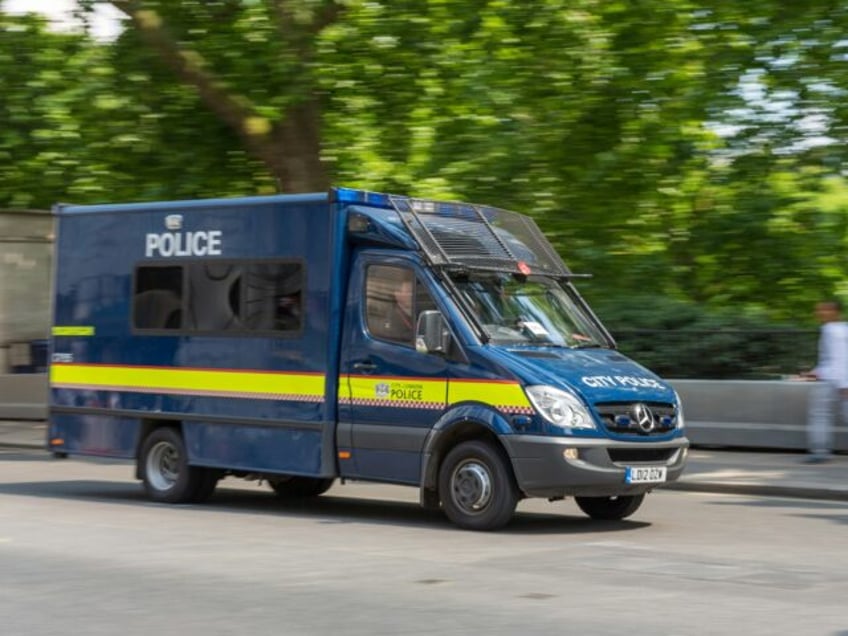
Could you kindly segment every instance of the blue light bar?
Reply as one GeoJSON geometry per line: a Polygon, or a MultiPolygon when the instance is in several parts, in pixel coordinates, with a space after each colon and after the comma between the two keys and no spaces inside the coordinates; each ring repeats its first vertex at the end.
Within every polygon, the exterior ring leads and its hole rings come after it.
{"type": "Polygon", "coordinates": [[[341,203],[356,204],[366,205],[384,208],[392,208],[391,204],[389,200],[389,195],[361,190],[340,187],[334,189],[336,200],[341,203]]]}

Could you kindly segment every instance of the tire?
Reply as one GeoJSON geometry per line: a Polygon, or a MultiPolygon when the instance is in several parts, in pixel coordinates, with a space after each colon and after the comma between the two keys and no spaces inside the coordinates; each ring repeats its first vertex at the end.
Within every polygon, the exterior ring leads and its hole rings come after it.
{"type": "Polygon", "coordinates": [[[147,495],[154,501],[168,503],[182,503],[191,502],[204,484],[207,469],[189,466],[184,442],[179,431],[169,427],[162,427],[153,430],[144,441],[139,460],[139,472],[147,495]]]}
{"type": "Polygon", "coordinates": [[[508,461],[500,450],[488,442],[474,440],[461,443],[452,449],[444,459],[439,472],[439,493],[446,516],[455,524],[462,528],[482,531],[495,530],[507,524],[512,517],[519,498],[518,490],[508,461]]]}
{"type": "Polygon", "coordinates": [[[575,501],[582,511],[593,519],[602,520],[621,520],[635,513],[641,505],[645,497],[644,493],[639,495],[635,495],[611,497],[575,497],[575,501]]]}
{"type": "Polygon", "coordinates": [[[334,483],[334,478],[316,478],[300,476],[284,476],[268,481],[269,485],[277,496],[282,499],[295,499],[315,497],[325,493],[334,483]]]}

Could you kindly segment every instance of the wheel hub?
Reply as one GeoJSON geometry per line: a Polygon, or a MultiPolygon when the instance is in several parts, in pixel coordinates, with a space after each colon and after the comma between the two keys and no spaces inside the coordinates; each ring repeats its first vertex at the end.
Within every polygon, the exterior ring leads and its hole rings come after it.
{"type": "Polygon", "coordinates": [[[452,497],[455,503],[465,511],[475,513],[484,509],[491,502],[492,492],[492,480],[488,468],[476,461],[467,461],[458,466],[454,472],[451,482],[452,497]]]}
{"type": "Polygon", "coordinates": [[[147,469],[147,475],[150,482],[156,489],[162,491],[170,489],[175,484],[179,477],[179,464],[180,458],[178,450],[172,445],[166,442],[159,442],[151,450],[148,456],[147,469]]]}

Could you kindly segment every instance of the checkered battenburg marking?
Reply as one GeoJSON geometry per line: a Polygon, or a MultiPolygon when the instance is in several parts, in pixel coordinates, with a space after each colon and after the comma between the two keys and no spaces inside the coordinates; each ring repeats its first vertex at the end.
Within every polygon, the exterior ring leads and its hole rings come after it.
{"type": "MultiPolygon", "coordinates": [[[[349,398],[339,397],[339,403],[344,405],[359,406],[405,408],[412,408],[441,410],[445,408],[446,404],[439,402],[430,402],[403,400],[377,399],[375,398],[349,398]]],[[[505,405],[489,404],[498,410],[507,413],[534,415],[534,410],[530,407],[526,407],[510,405],[505,405]]]]}

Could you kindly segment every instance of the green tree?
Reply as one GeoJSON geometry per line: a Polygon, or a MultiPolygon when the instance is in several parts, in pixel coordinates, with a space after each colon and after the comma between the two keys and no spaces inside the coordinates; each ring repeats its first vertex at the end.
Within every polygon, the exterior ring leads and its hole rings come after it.
{"type": "Polygon", "coordinates": [[[82,36],[49,33],[46,29],[44,20],[34,16],[12,17],[0,13],[0,80],[5,88],[0,94],[0,117],[4,123],[0,136],[0,206],[14,208],[45,208],[66,193],[69,182],[81,185],[97,172],[83,160],[78,151],[84,132],[84,122],[79,117],[87,79],[96,77],[99,61],[82,36]]]}
{"type": "Polygon", "coordinates": [[[325,190],[330,183],[321,158],[322,104],[314,84],[314,46],[316,34],[336,18],[338,7],[335,3],[310,1],[241,2],[235,0],[171,2],[115,0],[111,3],[128,16],[127,44],[133,48],[144,42],[181,84],[192,92],[207,110],[238,139],[239,145],[261,164],[284,192],[325,190]]]}
{"type": "Polygon", "coordinates": [[[47,29],[44,20],[32,15],[20,17],[0,14],[0,79],[8,89],[0,92],[0,115],[6,124],[0,134],[0,207],[47,209],[58,201],[81,203],[162,198],[210,196],[273,189],[273,181],[239,145],[238,141],[215,117],[201,108],[196,98],[156,65],[140,63],[128,70],[124,44],[101,45],[80,34],[55,33],[47,29]]]}
{"type": "MultiPolygon", "coordinates": [[[[1,148],[8,150],[10,200],[22,206],[72,195],[77,200],[112,200],[320,190],[333,183],[421,195],[475,200],[531,212],[573,268],[596,273],[586,295],[619,299],[625,307],[634,289],[710,308],[737,304],[741,311],[779,320],[807,314],[812,298],[845,288],[848,199],[842,173],[846,145],[839,143],[848,123],[844,34],[848,25],[848,6],[823,0],[794,6],[772,0],[718,1],[707,6],[687,0],[464,0],[183,0],[111,0],[127,16],[124,33],[113,44],[47,33],[36,21],[28,32],[2,32],[8,43],[0,68],[13,90],[0,98],[17,116],[1,148]],[[40,175],[48,187],[14,187],[16,182],[33,184],[40,175]]],[[[83,9],[99,0],[79,0],[83,9]]]]}

